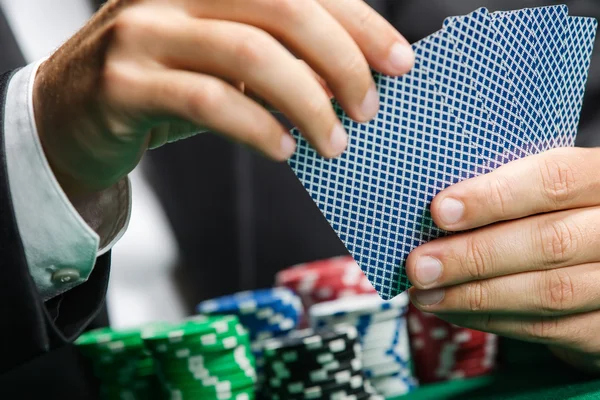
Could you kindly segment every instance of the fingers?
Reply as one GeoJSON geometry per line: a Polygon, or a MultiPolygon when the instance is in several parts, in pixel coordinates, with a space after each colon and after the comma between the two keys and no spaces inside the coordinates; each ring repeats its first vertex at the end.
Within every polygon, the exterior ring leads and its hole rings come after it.
{"type": "MultiPolygon", "coordinates": [[[[278,39],[295,54],[307,62],[313,70],[326,80],[338,101],[346,111],[350,117],[358,121],[365,122],[373,118],[379,112],[379,99],[368,63],[360,48],[350,34],[331,14],[316,1],[278,0],[227,0],[225,1],[209,1],[191,2],[192,12],[195,17],[227,20],[239,22],[260,28],[278,39]]],[[[376,30],[371,35],[380,34],[380,38],[384,38],[390,34],[375,23],[370,23],[364,28],[376,30]]],[[[345,1],[348,5],[359,1],[345,1]]],[[[359,15],[353,17],[358,21],[359,15]]]]}
{"type": "Polygon", "coordinates": [[[597,175],[600,165],[600,152],[596,149],[580,149],[572,148],[555,150],[518,160],[503,166],[491,173],[469,180],[461,182],[441,192],[432,202],[431,209],[433,220],[440,228],[452,231],[468,230],[496,222],[514,219],[546,212],[598,205],[600,200],[596,194],[599,189],[597,175]]]}
{"type": "Polygon", "coordinates": [[[526,341],[552,345],[559,345],[565,348],[597,355],[600,351],[600,341],[596,340],[598,326],[600,326],[600,311],[572,315],[561,317],[526,317],[486,314],[437,314],[437,316],[451,323],[472,329],[495,333],[499,335],[526,341]]]}
{"type": "MultiPolygon", "coordinates": [[[[319,83],[322,87],[329,99],[333,99],[334,96],[330,89],[327,85],[326,81],[315,72],[302,60],[298,60],[298,64],[299,63],[310,72],[310,73],[319,83]]],[[[267,104],[263,99],[261,99],[255,91],[253,91],[251,87],[246,87],[246,85],[242,84],[243,88],[243,92],[248,96],[256,101],[260,104],[267,108],[270,112],[279,113],[279,110],[274,109],[271,105],[267,104]]]]}
{"type": "Polygon", "coordinates": [[[334,111],[329,98],[311,70],[297,60],[279,43],[264,32],[246,25],[226,21],[186,19],[165,32],[160,39],[163,49],[162,62],[172,68],[189,70],[222,77],[228,80],[241,81],[262,99],[285,114],[301,131],[318,151],[326,157],[334,157],[342,153],[347,144],[347,135],[334,111]]]}
{"type": "Polygon", "coordinates": [[[387,75],[395,76],[405,74],[411,70],[415,61],[415,56],[411,46],[401,34],[384,18],[376,12],[365,1],[349,0],[319,0],[323,7],[333,15],[351,35],[358,45],[369,63],[373,68],[387,75]]]}
{"type": "MultiPolygon", "coordinates": [[[[125,65],[115,65],[116,71],[112,74],[124,84],[112,86],[124,88],[127,93],[114,92],[110,94],[118,105],[120,98],[127,97],[129,104],[133,104],[142,113],[180,118],[221,133],[233,140],[247,144],[275,160],[285,160],[295,151],[295,142],[289,134],[268,111],[244,95],[237,89],[225,82],[214,77],[185,71],[169,70],[142,70],[131,68],[125,65]]],[[[171,141],[177,139],[171,131],[167,135],[156,132],[156,137],[149,142],[151,146],[156,147],[159,141],[171,141]]]]}
{"type": "Polygon", "coordinates": [[[589,208],[548,214],[494,225],[469,232],[446,237],[423,245],[414,250],[409,256],[406,263],[407,275],[415,287],[422,289],[454,285],[466,282],[530,271],[545,270],[600,261],[600,254],[595,247],[589,244],[600,242],[600,232],[595,221],[600,220],[600,207],[589,208]]]}
{"type": "Polygon", "coordinates": [[[471,282],[441,289],[426,290],[410,289],[411,298],[416,306],[425,312],[459,314],[463,313],[524,315],[533,316],[558,316],[592,311],[600,309],[600,264],[596,263],[543,271],[530,272],[471,282]]]}

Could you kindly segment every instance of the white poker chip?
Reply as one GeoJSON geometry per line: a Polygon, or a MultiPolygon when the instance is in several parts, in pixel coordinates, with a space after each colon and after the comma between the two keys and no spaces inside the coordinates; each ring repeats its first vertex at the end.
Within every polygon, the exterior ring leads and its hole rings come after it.
{"type": "Polygon", "coordinates": [[[337,317],[342,315],[350,317],[360,315],[371,315],[391,309],[401,309],[408,306],[409,298],[407,293],[403,293],[388,301],[384,301],[378,294],[364,294],[316,304],[310,309],[309,313],[310,317],[316,319],[333,315],[337,317]]]}
{"type": "Polygon", "coordinates": [[[409,392],[416,384],[416,383],[412,377],[405,378],[399,374],[370,379],[371,384],[379,394],[387,398],[400,396],[409,392]]]}

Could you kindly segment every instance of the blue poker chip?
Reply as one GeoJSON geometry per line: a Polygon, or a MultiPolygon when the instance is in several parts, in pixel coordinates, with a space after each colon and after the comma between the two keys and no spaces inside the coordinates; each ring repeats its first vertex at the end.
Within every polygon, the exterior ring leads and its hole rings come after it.
{"type": "Polygon", "coordinates": [[[201,302],[197,307],[197,311],[204,314],[234,314],[239,315],[256,313],[260,308],[270,307],[278,309],[286,305],[291,305],[297,307],[296,304],[300,304],[299,298],[290,290],[286,288],[273,288],[271,289],[265,289],[241,292],[201,302]]]}
{"type": "Polygon", "coordinates": [[[266,341],[284,336],[296,328],[302,315],[303,310],[301,300],[290,290],[286,288],[273,288],[253,291],[246,291],[201,302],[197,307],[197,311],[202,314],[215,315],[236,315],[243,326],[248,330],[252,348],[256,361],[259,382],[264,381],[264,365],[265,361],[263,345],[266,341]]]}

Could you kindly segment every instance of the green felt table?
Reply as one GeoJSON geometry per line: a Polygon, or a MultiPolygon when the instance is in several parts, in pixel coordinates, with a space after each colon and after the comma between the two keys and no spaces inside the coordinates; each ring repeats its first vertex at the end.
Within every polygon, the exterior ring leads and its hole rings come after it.
{"type": "Polygon", "coordinates": [[[532,400],[555,400],[574,399],[583,400],[600,399],[600,377],[591,377],[579,372],[557,360],[544,346],[536,345],[510,340],[503,340],[500,355],[501,366],[497,372],[489,376],[425,385],[416,391],[407,395],[395,398],[392,400],[413,400],[480,399],[493,400],[497,399],[532,400]]]}

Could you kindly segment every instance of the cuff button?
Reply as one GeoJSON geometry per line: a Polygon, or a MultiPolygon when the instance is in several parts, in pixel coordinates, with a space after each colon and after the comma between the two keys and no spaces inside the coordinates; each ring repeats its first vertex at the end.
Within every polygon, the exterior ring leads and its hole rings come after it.
{"type": "Polygon", "coordinates": [[[76,281],[80,279],[80,273],[77,269],[71,268],[64,268],[56,271],[52,274],[51,279],[54,283],[62,283],[60,284],[70,283],[76,281]]]}

